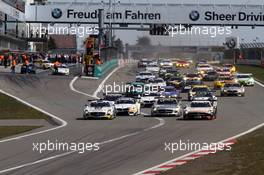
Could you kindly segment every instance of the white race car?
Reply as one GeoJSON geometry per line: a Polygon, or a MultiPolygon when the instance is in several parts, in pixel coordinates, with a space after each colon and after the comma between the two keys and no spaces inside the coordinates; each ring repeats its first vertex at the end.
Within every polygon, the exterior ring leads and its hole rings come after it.
{"type": "Polygon", "coordinates": [[[255,82],[255,81],[252,74],[245,74],[237,73],[236,76],[236,78],[241,85],[248,86],[254,86],[255,82]]]}
{"type": "Polygon", "coordinates": [[[211,120],[216,118],[217,108],[218,107],[214,105],[209,101],[192,101],[191,103],[184,108],[184,113],[183,117],[184,119],[195,118],[204,118],[209,119],[211,120]]]}
{"type": "Polygon", "coordinates": [[[155,63],[151,63],[146,66],[146,70],[147,72],[158,73],[160,69],[158,65],[155,63]]]}
{"type": "Polygon", "coordinates": [[[108,101],[102,100],[94,100],[96,101],[91,101],[90,104],[86,105],[85,106],[83,113],[83,118],[86,119],[113,119],[115,116],[115,109],[114,104],[108,101]]]}
{"type": "Polygon", "coordinates": [[[115,102],[115,105],[116,115],[121,114],[127,114],[131,116],[133,116],[140,115],[141,113],[141,105],[139,100],[132,98],[123,97],[119,99],[115,102]]]}
{"type": "Polygon", "coordinates": [[[154,79],[150,79],[146,82],[148,86],[152,86],[153,88],[153,86],[158,87],[162,87],[166,86],[166,81],[165,81],[161,78],[156,78],[154,79]]]}
{"type": "Polygon", "coordinates": [[[173,62],[169,59],[165,59],[161,60],[159,64],[161,68],[162,67],[164,68],[167,67],[173,67],[173,62]]]}
{"type": "Polygon", "coordinates": [[[199,74],[204,74],[210,71],[213,71],[213,67],[211,65],[207,64],[198,64],[197,66],[197,70],[199,74]]]}
{"type": "Polygon", "coordinates": [[[136,79],[141,80],[146,80],[155,78],[155,75],[150,72],[144,71],[145,72],[141,72],[137,74],[136,79]]]}
{"type": "Polygon", "coordinates": [[[62,65],[57,67],[57,69],[53,67],[52,70],[52,74],[57,75],[70,75],[70,71],[69,67],[64,64],[62,64],[62,65]]]}
{"type": "Polygon", "coordinates": [[[158,98],[159,98],[160,94],[159,92],[152,92],[148,93],[144,93],[141,97],[140,102],[141,102],[141,106],[145,107],[150,106],[151,106],[155,103],[158,98]]]}

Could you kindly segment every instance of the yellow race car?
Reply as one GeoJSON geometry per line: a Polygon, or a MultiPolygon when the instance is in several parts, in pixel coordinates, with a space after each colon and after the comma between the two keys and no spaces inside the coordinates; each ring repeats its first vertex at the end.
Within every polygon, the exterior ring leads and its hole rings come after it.
{"type": "Polygon", "coordinates": [[[228,68],[229,68],[231,73],[235,73],[236,71],[236,67],[234,65],[230,64],[224,64],[223,67],[228,68]]]}
{"type": "Polygon", "coordinates": [[[226,83],[232,83],[237,82],[236,79],[232,78],[234,77],[228,76],[219,76],[217,80],[215,81],[214,82],[214,87],[215,89],[219,89],[223,88],[226,83]]]}
{"type": "Polygon", "coordinates": [[[194,95],[196,95],[196,93],[203,92],[210,93],[211,91],[211,89],[206,85],[194,85],[188,93],[188,100],[192,100],[194,95]]]}

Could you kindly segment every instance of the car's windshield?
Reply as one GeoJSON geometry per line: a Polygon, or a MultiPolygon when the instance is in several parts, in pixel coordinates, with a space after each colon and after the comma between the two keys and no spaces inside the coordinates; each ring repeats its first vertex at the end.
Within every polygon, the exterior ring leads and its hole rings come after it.
{"type": "Polygon", "coordinates": [[[249,75],[237,75],[237,78],[251,78],[251,76],[249,75]]]}
{"type": "Polygon", "coordinates": [[[225,84],[225,87],[229,88],[230,87],[240,87],[242,86],[238,83],[234,83],[236,84],[225,84]]]}
{"type": "Polygon", "coordinates": [[[165,99],[161,99],[157,101],[157,104],[160,105],[168,105],[177,104],[177,100],[173,100],[167,99],[169,100],[165,99]]]}
{"type": "Polygon", "coordinates": [[[195,77],[200,77],[196,74],[187,74],[186,77],[194,78],[195,77]]]}
{"type": "Polygon", "coordinates": [[[92,107],[98,108],[101,107],[99,108],[106,107],[110,107],[110,104],[107,102],[93,102],[89,105],[92,107]]]}
{"type": "Polygon", "coordinates": [[[164,90],[166,92],[174,92],[175,90],[175,88],[171,87],[165,87],[164,90]]]}
{"type": "Polygon", "coordinates": [[[138,75],[143,76],[151,76],[153,74],[149,73],[141,73],[138,75]]]}
{"type": "Polygon", "coordinates": [[[216,75],[218,73],[214,72],[209,72],[206,74],[211,75],[216,75]]]}
{"type": "Polygon", "coordinates": [[[197,103],[199,102],[193,102],[192,104],[191,102],[191,107],[195,107],[193,108],[197,107],[201,108],[199,107],[210,107],[210,103],[208,102],[209,103],[205,102],[207,103],[203,102],[205,103],[199,103],[201,102],[197,103]]]}
{"type": "Polygon", "coordinates": [[[209,91],[208,88],[204,87],[205,88],[193,88],[192,91],[195,92],[208,92],[209,91]]]}
{"type": "Polygon", "coordinates": [[[106,95],[104,99],[108,101],[114,101],[118,99],[123,95],[119,94],[121,95],[117,94],[115,95],[106,95]]]}
{"type": "Polygon", "coordinates": [[[172,77],[174,78],[170,78],[169,81],[182,81],[182,78],[176,77],[172,77]]]}
{"type": "Polygon", "coordinates": [[[144,93],[143,96],[146,97],[151,97],[149,96],[154,97],[158,97],[160,95],[157,93],[150,92],[152,93],[144,93]]]}
{"type": "Polygon", "coordinates": [[[116,104],[135,104],[135,101],[133,100],[118,100],[117,99],[116,104]]]}

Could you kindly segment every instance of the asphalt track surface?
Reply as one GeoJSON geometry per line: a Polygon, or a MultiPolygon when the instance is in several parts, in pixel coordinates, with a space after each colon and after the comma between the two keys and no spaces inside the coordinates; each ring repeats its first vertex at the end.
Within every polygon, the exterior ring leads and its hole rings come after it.
{"type": "MultiPolygon", "coordinates": [[[[130,175],[190,152],[191,151],[178,151],[173,154],[164,150],[164,143],[184,141],[188,141],[196,143],[213,143],[238,134],[264,122],[263,108],[264,94],[263,87],[258,86],[246,88],[246,97],[229,97],[219,98],[218,107],[218,118],[212,121],[202,120],[190,120],[186,121],[168,117],[160,119],[142,116],[136,117],[121,116],[112,121],[102,120],[82,120],[82,110],[88,97],[74,92],[70,89],[69,85],[74,76],[65,77],[59,76],[52,76],[47,73],[43,73],[38,75],[23,75],[13,76],[9,74],[0,74],[0,89],[18,97],[66,121],[68,125],[62,128],[45,133],[6,142],[0,143],[0,170],[1,174],[28,175],[44,175],[48,174],[69,175],[73,174],[84,175],[130,175]],[[41,154],[37,152],[32,151],[32,144],[38,142],[47,142],[47,140],[65,142],[80,142],[103,143],[100,147],[99,151],[81,154],[74,152],[67,153],[60,151],[45,152],[41,154]],[[68,154],[61,157],[55,157],[62,154],[68,154]],[[14,168],[21,165],[26,165],[21,168],[14,168]],[[48,157],[47,161],[36,161],[46,159],[48,157]],[[11,168],[15,169],[8,171],[11,168]]],[[[107,81],[106,84],[112,84],[114,81],[118,83],[134,80],[137,69],[135,65],[129,65],[115,72],[107,81]]],[[[92,94],[98,87],[100,83],[96,80],[78,79],[74,84],[74,88],[85,93],[92,94]]],[[[150,109],[143,109],[142,112],[146,113],[150,113],[150,109]]]]}

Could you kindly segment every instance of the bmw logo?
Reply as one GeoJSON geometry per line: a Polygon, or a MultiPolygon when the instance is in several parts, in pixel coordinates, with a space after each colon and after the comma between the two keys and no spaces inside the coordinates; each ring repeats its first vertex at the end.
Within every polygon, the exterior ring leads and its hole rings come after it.
{"type": "Polygon", "coordinates": [[[58,8],[54,8],[56,9],[53,9],[51,14],[53,18],[58,19],[62,16],[62,10],[58,8]]]}
{"type": "Polygon", "coordinates": [[[198,11],[194,10],[190,13],[190,15],[189,16],[192,21],[197,21],[200,17],[200,15],[198,11]]]}

